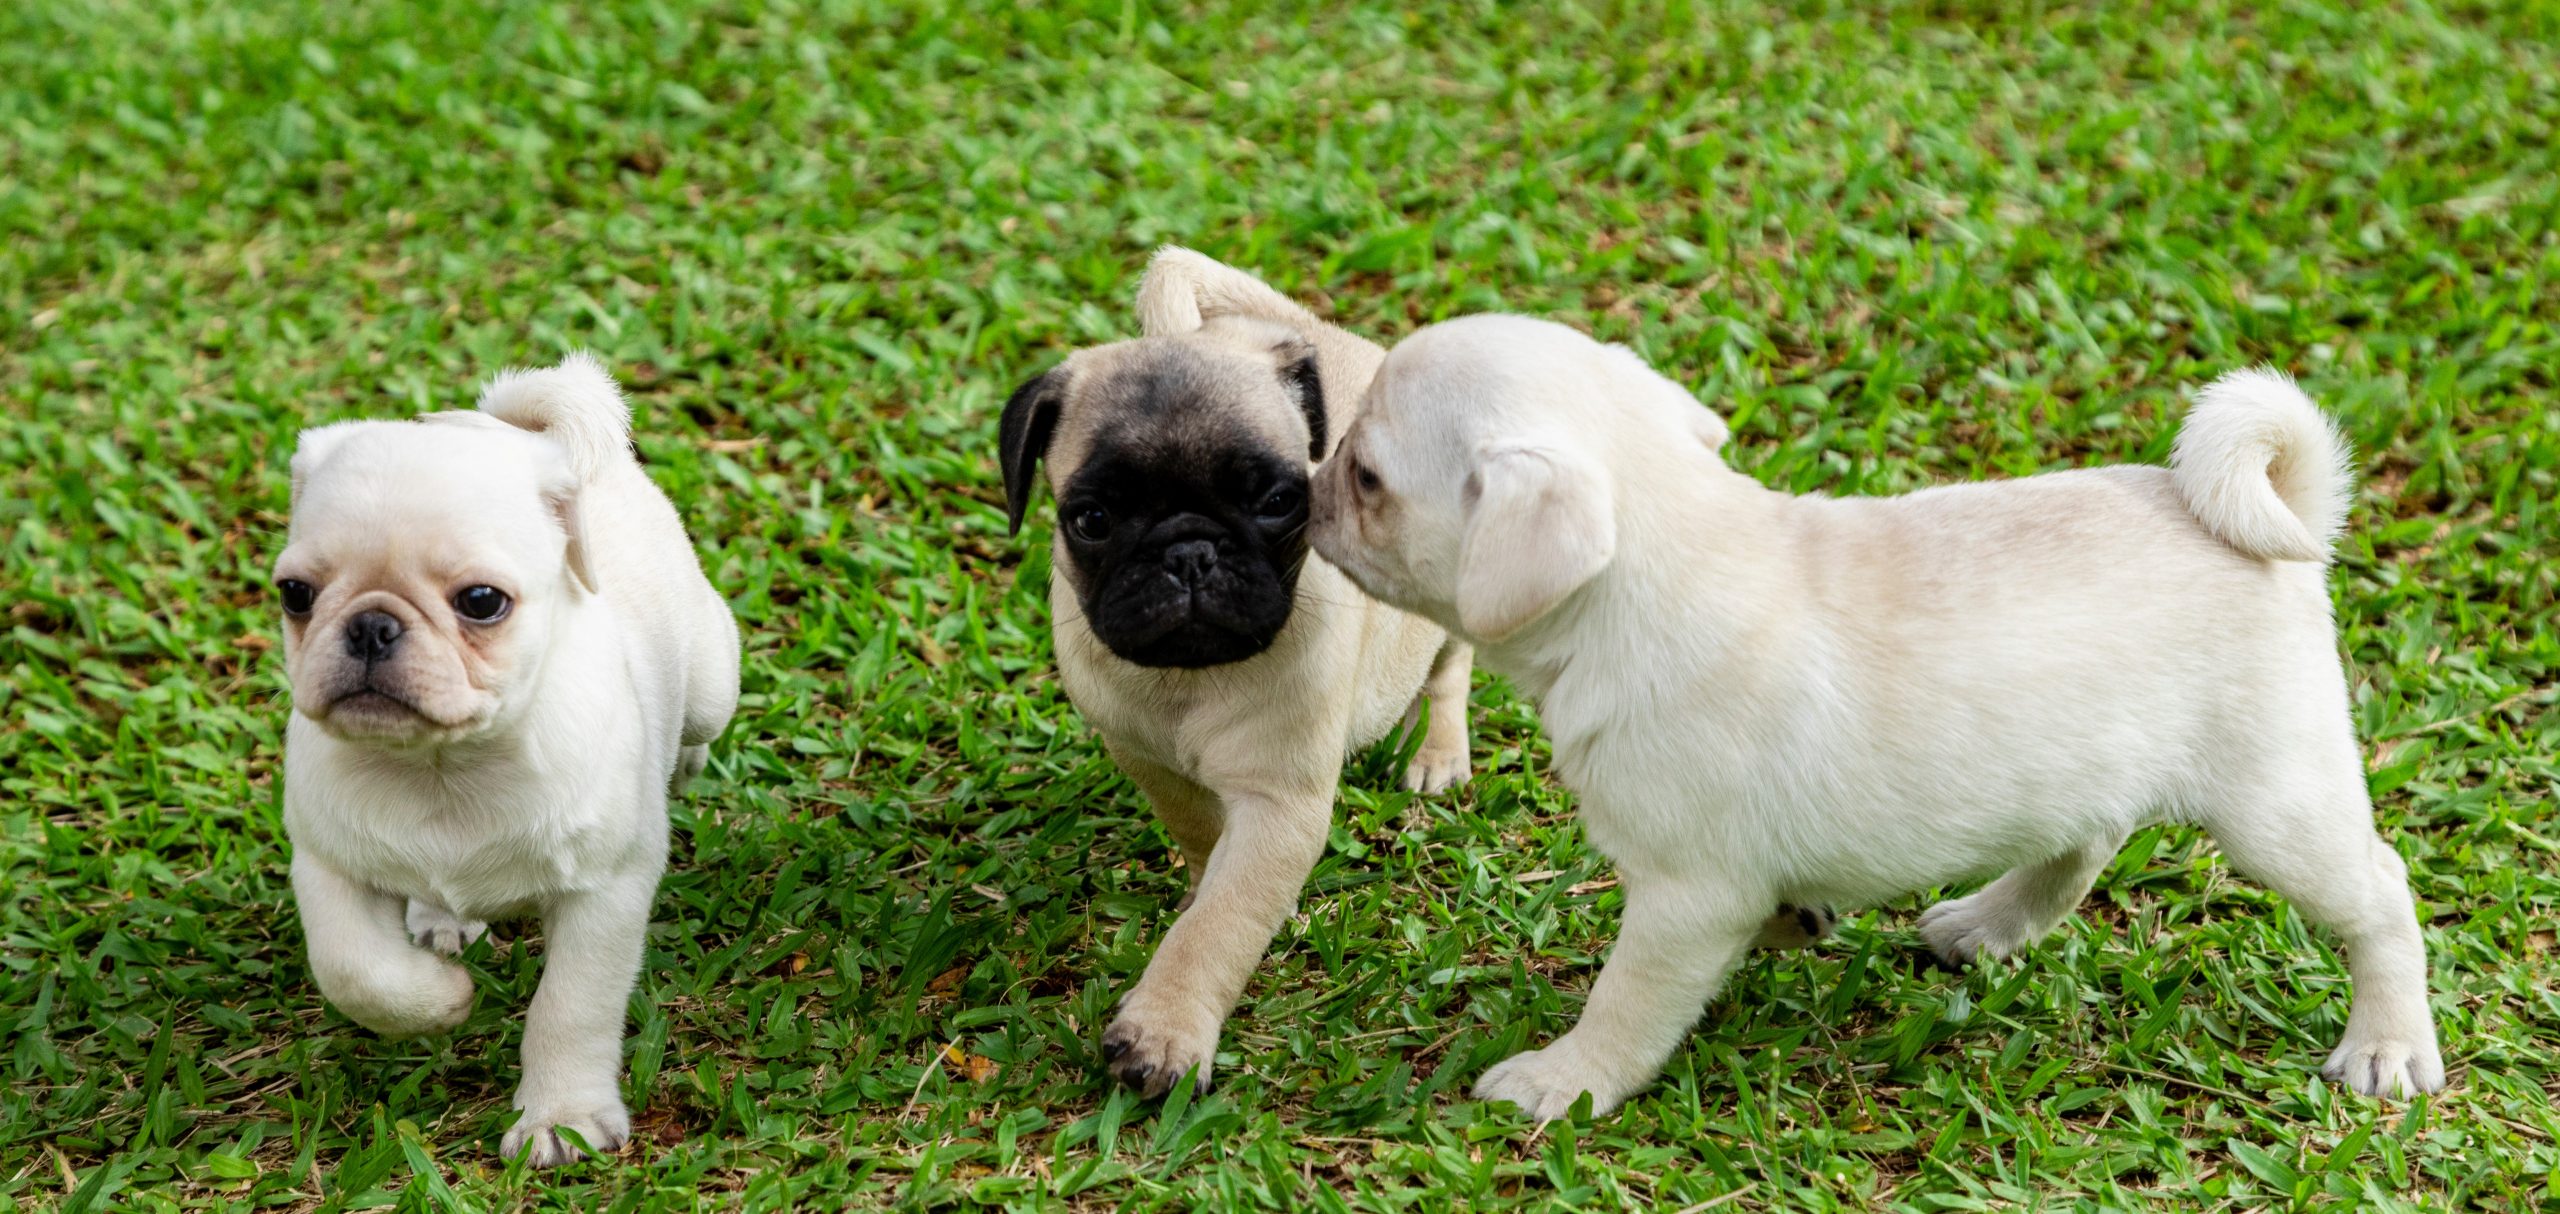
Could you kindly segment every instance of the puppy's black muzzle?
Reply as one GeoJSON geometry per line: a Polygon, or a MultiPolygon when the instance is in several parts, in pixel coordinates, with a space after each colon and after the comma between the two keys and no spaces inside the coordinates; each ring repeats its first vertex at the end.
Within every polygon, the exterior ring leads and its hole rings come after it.
{"type": "Polygon", "coordinates": [[[404,630],[399,621],[389,614],[377,610],[359,613],[348,622],[345,633],[346,652],[350,657],[372,664],[382,660],[394,650],[404,630]]]}

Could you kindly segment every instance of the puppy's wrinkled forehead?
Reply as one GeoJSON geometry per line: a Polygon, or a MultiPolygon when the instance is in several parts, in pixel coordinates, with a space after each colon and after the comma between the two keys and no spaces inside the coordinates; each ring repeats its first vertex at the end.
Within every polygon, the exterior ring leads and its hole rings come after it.
{"type": "Polygon", "coordinates": [[[1142,339],[1081,351],[1070,358],[1069,396],[1051,446],[1051,467],[1062,479],[1106,449],[1141,466],[1167,467],[1208,462],[1240,450],[1305,453],[1311,432],[1298,398],[1292,395],[1267,351],[1235,347],[1206,329],[1201,333],[1142,339]]]}
{"type": "Polygon", "coordinates": [[[533,555],[558,546],[561,538],[543,494],[570,477],[564,453],[546,439],[502,424],[407,422],[352,422],[306,433],[293,463],[293,507],[288,534],[292,550],[372,552],[452,546],[465,549],[520,548],[533,555]]]}

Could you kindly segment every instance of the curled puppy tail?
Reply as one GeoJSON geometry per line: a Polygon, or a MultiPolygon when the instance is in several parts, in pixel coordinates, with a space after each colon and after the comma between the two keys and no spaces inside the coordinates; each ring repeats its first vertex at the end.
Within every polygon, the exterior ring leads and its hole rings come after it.
{"type": "Polygon", "coordinates": [[[478,410],[522,429],[545,434],[565,448],[579,481],[589,482],[614,464],[632,460],[630,412],[616,383],[597,358],[585,351],[574,351],[554,367],[503,371],[484,388],[478,410]]]}
{"type": "Polygon", "coordinates": [[[1137,307],[1143,333],[1148,336],[1177,335],[1199,329],[1207,320],[1224,315],[1240,315],[1280,321],[1310,331],[1321,327],[1321,321],[1306,309],[1253,275],[1186,248],[1167,244],[1154,254],[1138,288],[1137,307]]]}
{"type": "Polygon", "coordinates": [[[2210,532],[2247,555],[2268,560],[2325,561],[2344,521],[2351,478],[2349,449],[2330,421],[2288,376],[2267,367],[2226,374],[2200,392],[2176,441],[2171,460],[2172,479],[2186,507],[2210,532]]]}

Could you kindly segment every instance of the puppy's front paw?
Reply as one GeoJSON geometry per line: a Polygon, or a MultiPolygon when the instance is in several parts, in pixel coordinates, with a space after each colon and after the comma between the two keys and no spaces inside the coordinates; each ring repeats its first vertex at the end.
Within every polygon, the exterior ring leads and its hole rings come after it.
{"type": "Polygon", "coordinates": [[[529,1102],[521,1118],[502,1136],[501,1158],[512,1159],[527,1152],[532,1167],[547,1168],[572,1162],[585,1154],[560,1132],[564,1128],[572,1131],[598,1154],[617,1153],[630,1138],[630,1117],[618,1098],[609,1095],[529,1102]]]}
{"type": "Polygon", "coordinates": [[[1547,1048],[1519,1053],[1489,1069],[1473,1088],[1478,1100],[1511,1102],[1536,1121],[1543,1122],[1564,1118],[1583,1092],[1592,1094],[1594,1117],[1613,1112],[1630,1093],[1585,1062],[1565,1039],[1547,1048]]]}
{"type": "Polygon", "coordinates": [[[2335,1050],[2321,1069],[2323,1077],[2366,1096],[2406,1099],[2442,1090],[2446,1084],[2444,1067],[2433,1039],[2405,1040],[2387,1036],[2363,1041],[2351,1037],[2335,1050]]]}
{"type": "Polygon", "coordinates": [[[1404,773],[1402,784],[1405,789],[1427,795],[1437,794],[1464,782],[1469,773],[1469,756],[1464,743],[1435,745],[1427,741],[1413,756],[1404,773]]]}
{"type": "Polygon", "coordinates": [[[405,916],[407,930],[414,944],[446,956],[455,956],[486,932],[486,922],[464,918],[440,905],[417,899],[409,899],[405,916]]]}
{"type": "Polygon", "coordinates": [[[1807,947],[1831,935],[1837,927],[1838,915],[1830,906],[1801,906],[1783,904],[1764,924],[1755,942],[1755,947],[1763,949],[1794,949],[1807,947]]]}
{"type": "Polygon", "coordinates": [[[2036,935],[2027,925],[2018,922],[2008,901],[1989,897],[1986,890],[1961,898],[1938,902],[1925,909],[1917,921],[1917,930],[1941,964],[1957,970],[1979,958],[2003,959],[2033,943],[2036,935]]]}
{"type": "Polygon", "coordinates": [[[1197,1094],[1206,1094],[1211,1086],[1211,1073],[1221,1025],[1219,1019],[1186,1004],[1184,1000],[1152,997],[1143,984],[1129,996],[1102,1038],[1102,1056],[1116,1080],[1150,1098],[1162,1095],[1197,1067],[1197,1094]]]}

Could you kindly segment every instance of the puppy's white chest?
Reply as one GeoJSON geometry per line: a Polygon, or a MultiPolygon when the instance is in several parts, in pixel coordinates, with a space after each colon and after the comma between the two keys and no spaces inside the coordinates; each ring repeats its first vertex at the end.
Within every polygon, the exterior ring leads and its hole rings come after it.
{"type": "Polygon", "coordinates": [[[349,754],[315,756],[334,742],[294,736],[288,755],[286,822],[295,847],[311,850],[347,876],[386,893],[432,900],[468,917],[486,919],[522,913],[564,894],[597,887],[639,867],[663,862],[664,803],[635,786],[627,765],[604,764],[577,779],[515,770],[486,770],[442,778],[348,760],[349,754]]]}

